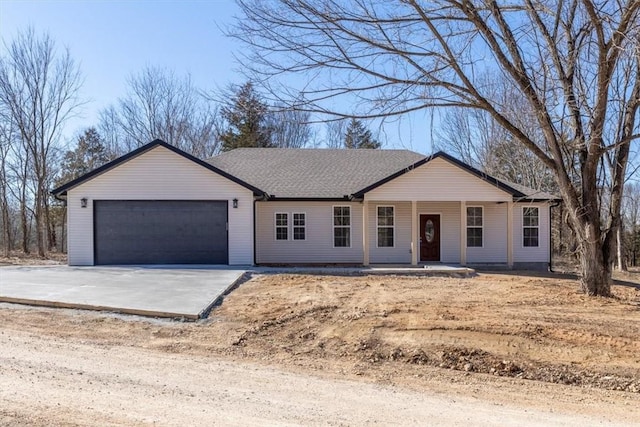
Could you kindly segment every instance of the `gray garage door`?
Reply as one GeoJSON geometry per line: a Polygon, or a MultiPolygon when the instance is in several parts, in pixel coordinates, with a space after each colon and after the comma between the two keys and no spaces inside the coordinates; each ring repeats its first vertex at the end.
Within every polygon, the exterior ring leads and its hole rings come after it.
{"type": "Polygon", "coordinates": [[[94,201],[94,226],[95,264],[228,264],[227,201],[94,201]]]}

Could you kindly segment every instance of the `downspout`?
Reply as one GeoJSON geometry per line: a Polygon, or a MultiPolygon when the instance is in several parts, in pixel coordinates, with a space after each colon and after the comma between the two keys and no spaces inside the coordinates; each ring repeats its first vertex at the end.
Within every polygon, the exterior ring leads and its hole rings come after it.
{"type": "Polygon", "coordinates": [[[549,258],[548,271],[552,273],[555,273],[553,269],[552,263],[553,253],[553,246],[552,221],[552,208],[557,207],[561,204],[561,201],[555,201],[555,202],[549,205],[549,258]]]}
{"type": "Polygon", "coordinates": [[[257,241],[256,236],[256,206],[257,200],[254,196],[253,205],[253,266],[257,265],[257,258],[256,260],[257,252],[256,245],[257,241]]]}

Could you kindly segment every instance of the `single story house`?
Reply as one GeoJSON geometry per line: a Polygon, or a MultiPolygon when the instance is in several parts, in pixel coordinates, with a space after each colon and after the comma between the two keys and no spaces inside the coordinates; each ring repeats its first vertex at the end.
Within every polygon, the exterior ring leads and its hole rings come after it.
{"type": "Polygon", "coordinates": [[[414,265],[427,262],[453,263],[462,265],[495,264],[518,268],[547,268],[550,260],[550,208],[556,200],[554,196],[494,178],[442,152],[427,157],[409,150],[362,150],[242,148],[223,153],[207,161],[196,158],[160,140],[155,140],[52,191],[55,196],[66,200],[68,211],[68,261],[70,265],[127,264],[358,264],[363,265],[388,263],[414,265]]]}

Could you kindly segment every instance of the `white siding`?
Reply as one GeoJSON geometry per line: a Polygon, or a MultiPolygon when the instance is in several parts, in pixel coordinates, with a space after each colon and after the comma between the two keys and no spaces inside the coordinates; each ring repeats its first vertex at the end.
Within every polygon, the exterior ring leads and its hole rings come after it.
{"type": "Polygon", "coordinates": [[[507,217],[508,205],[505,203],[498,204],[494,203],[480,203],[468,202],[466,207],[475,206],[483,206],[483,247],[467,247],[466,251],[467,257],[467,263],[507,263],[507,217]]]}
{"type": "Polygon", "coordinates": [[[367,193],[365,199],[371,201],[387,201],[408,200],[427,201],[509,201],[512,196],[444,159],[437,158],[367,193]]]}
{"type": "MultiPolygon", "coordinates": [[[[419,227],[419,215],[424,214],[440,214],[440,234],[441,246],[440,250],[441,262],[448,263],[460,263],[460,202],[420,202],[417,204],[418,224],[418,233],[420,232],[419,227]]],[[[420,257],[418,253],[418,261],[420,257]]]]}
{"type": "Polygon", "coordinates": [[[549,228],[550,224],[549,211],[549,204],[545,203],[516,203],[513,208],[514,222],[513,220],[514,240],[513,244],[514,252],[514,262],[549,262],[549,228]],[[539,207],[539,247],[523,247],[523,207],[539,207]]]}
{"type": "Polygon", "coordinates": [[[322,202],[256,202],[256,262],[260,264],[271,264],[304,263],[314,264],[321,263],[342,263],[359,264],[363,262],[362,238],[362,203],[322,202]],[[333,206],[351,206],[351,248],[333,248],[333,206]],[[292,213],[306,213],[306,241],[292,240],[292,213]],[[275,240],[275,212],[282,213],[289,213],[289,240],[275,240]]]}
{"type": "Polygon", "coordinates": [[[68,257],[70,265],[93,265],[93,201],[99,200],[228,200],[229,242],[229,264],[253,264],[253,195],[251,191],[163,147],[158,146],[68,191],[68,257]],[[80,198],[88,198],[88,208],[81,208],[80,198]],[[232,201],[236,197],[239,201],[237,210],[232,207],[232,201]]]}

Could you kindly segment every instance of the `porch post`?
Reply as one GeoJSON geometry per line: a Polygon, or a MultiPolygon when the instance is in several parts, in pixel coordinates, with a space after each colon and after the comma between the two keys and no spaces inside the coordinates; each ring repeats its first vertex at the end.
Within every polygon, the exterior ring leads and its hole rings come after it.
{"type": "Polygon", "coordinates": [[[509,268],[513,268],[513,201],[509,201],[507,204],[507,240],[508,238],[507,245],[507,262],[509,268]]]}
{"type": "Polygon", "coordinates": [[[362,216],[362,233],[363,255],[363,265],[368,266],[370,262],[369,259],[369,206],[368,201],[364,200],[362,204],[363,213],[362,216]]]}
{"type": "Polygon", "coordinates": [[[414,199],[411,203],[412,212],[411,221],[411,264],[415,266],[418,264],[418,250],[419,252],[418,243],[418,228],[417,207],[417,203],[414,199]]]}
{"type": "Polygon", "coordinates": [[[466,224],[466,201],[461,201],[460,204],[460,265],[466,265],[466,246],[467,246],[466,242],[467,238],[466,233],[467,229],[466,224]]]}

